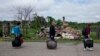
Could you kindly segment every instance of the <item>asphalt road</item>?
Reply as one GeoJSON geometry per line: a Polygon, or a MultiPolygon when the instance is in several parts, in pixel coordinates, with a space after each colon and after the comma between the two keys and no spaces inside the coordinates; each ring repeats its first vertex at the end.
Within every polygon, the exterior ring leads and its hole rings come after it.
{"type": "Polygon", "coordinates": [[[77,45],[75,45],[71,43],[58,43],[58,45],[57,49],[53,50],[50,50],[46,48],[46,43],[44,42],[25,42],[22,46],[21,48],[13,48],[11,44],[11,42],[0,42],[0,56],[100,56],[100,44],[95,43],[94,46],[94,51],[85,51],[84,52],[82,43],[77,45]]]}

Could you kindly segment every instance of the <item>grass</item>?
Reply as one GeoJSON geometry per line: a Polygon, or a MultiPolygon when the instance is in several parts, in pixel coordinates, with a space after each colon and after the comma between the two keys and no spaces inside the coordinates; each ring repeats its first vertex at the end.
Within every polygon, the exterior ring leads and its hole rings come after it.
{"type": "Polygon", "coordinates": [[[95,43],[100,43],[100,40],[94,40],[95,43]]]}
{"type": "MultiPolygon", "coordinates": [[[[36,34],[37,30],[35,29],[29,29],[28,32],[27,36],[25,36],[25,40],[26,40],[30,41],[28,40],[37,41],[44,41],[48,38],[44,37],[45,38],[37,37],[36,34]]],[[[90,36],[94,41],[95,42],[96,42],[100,43],[100,40],[96,38],[96,32],[92,32],[91,31],[90,36]]],[[[57,41],[60,42],[81,42],[81,40],[71,40],[65,39],[61,39],[57,41]]]]}
{"type": "Polygon", "coordinates": [[[3,40],[0,36],[0,42],[4,41],[3,40]]]}
{"type": "Polygon", "coordinates": [[[99,40],[96,36],[96,32],[91,32],[90,38],[91,37],[94,41],[96,43],[100,43],[100,38],[99,40]]]}
{"type": "Polygon", "coordinates": [[[96,36],[96,32],[91,32],[90,35],[91,38],[95,40],[97,39],[96,36]]]}
{"type": "MultiPolygon", "coordinates": [[[[26,42],[44,42],[48,39],[45,37],[40,37],[36,36],[36,34],[37,30],[33,29],[29,29],[31,30],[28,30],[28,34],[25,35],[25,33],[23,37],[26,42]]],[[[82,42],[82,40],[75,40],[63,39],[58,39],[60,40],[56,40],[60,43],[72,43],[76,45],[77,44],[78,44],[82,42]]],[[[100,43],[100,40],[96,38],[96,32],[91,32],[90,36],[94,41],[96,43],[100,43]]],[[[10,38],[7,40],[8,39],[4,39],[0,38],[0,41],[11,41],[12,39],[12,37],[10,38]]]]}

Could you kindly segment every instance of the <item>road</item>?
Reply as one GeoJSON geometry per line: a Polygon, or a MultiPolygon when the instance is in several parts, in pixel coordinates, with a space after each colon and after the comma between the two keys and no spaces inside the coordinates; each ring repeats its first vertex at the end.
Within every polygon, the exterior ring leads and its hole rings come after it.
{"type": "Polygon", "coordinates": [[[71,43],[58,43],[58,46],[56,50],[50,50],[46,48],[46,43],[44,42],[25,42],[22,46],[21,48],[14,48],[11,46],[11,42],[0,42],[0,56],[100,56],[100,44],[98,43],[99,44],[95,43],[94,46],[94,51],[85,51],[84,52],[82,43],[77,45],[75,45],[71,43]]]}

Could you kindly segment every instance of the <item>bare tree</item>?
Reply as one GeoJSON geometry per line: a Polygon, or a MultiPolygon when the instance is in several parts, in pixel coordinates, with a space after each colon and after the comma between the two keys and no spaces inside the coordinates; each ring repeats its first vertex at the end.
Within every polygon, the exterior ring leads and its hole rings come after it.
{"type": "Polygon", "coordinates": [[[23,8],[23,12],[24,20],[27,21],[28,19],[28,26],[30,29],[30,25],[31,17],[30,19],[32,12],[34,12],[32,7],[28,6],[30,7],[25,7],[23,8]]]}
{"type": "Polygon", "coordinates": [[[24,20],[27,20],[31,13],[32,13],[33,9],[32,7],[25,7],[24,6],[23,11],[24,20]]]}
{"type": "Polygon", "coordinates": [[[21,27],[22,29],[22,25],[23,15],[23,11],[21,7],[16,7],[15,9],[16,13],[15,16],[18,20],[19,21],[21,22],[21,27]]]}
{"type": "Polygon", "coordinates": [[[25,27],[25,25],[28,25],[28,28],[30,28],[31,15],[32,16],[32,14],[35,12],[31,6],[28,6],[28,7],[17,7],[15,8],[16,14],[15,16],[21,22],[21,27],[23,28],[23,31],[25,31],[27,33],[27,28],[25,27]],[[22,21],[26,21],[24,22],[24,25],[22,24],[22,21]],[[28,23],[25,23],[25,22],[28,22],[28,23]],[[25,28],[26,30],[24,30],[25,28]],[[23,25],[23,26],[22,25],[23,25]]]}
{"type": "Polygon", "coordinates": [[[25,20],[26,21],[30,21],[31,14],[36,11],[33,11],[33,8],[30,6],[27,7],[16,7],[15,9],[16,13],[15,16],[18,20],[19,21],[25,20]]]}

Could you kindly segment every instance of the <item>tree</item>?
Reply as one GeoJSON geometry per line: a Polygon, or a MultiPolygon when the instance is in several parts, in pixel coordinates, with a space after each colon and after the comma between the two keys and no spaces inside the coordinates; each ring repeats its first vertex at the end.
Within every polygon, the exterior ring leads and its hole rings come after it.
{"type": "Polygon", "coordinates": [[[55,22],[57,22],[57,26],[61,26],[62,25],[62,21],[59,19],[55,22]]]}
{"type": "Polygon", "coordinates": [[[27,35],[27,26],[28,26],[28,28],[30,28],[30,15],[32,14],[33,11],[33,8],[29,6],[29,7],[23,7],[22,10],[23,12],[24,21],[26,21],[27,22],[28,21],[28,23],[24,23],[25,24],[23,27],[26,28],[26,30],[25,31],[27,35]],[[25,26],[25,25],[27,25],[25,26]]]}
{"type": "Polygon", "coordinates": [[[49,27],[50,26],[53,20],[54,22],[55,20],[53,17],[49,16],[47,16],[48,22],[49,27]]]}
{"type": "Polygon", "coordinates": [[[29,7],[16,7],[15,10],[16,13],[15,16],[19,21],[25,20],[26,21],[30,21],[32,19],[30,18],[33,13],[35,12],[31,6],[27,6],[29,7]]]}
{"type": "Polygon", "coordinates": [[[21,22],[21,26],[23,30],[23,32],[27,34],[27,25],[28,27],[29,28],[30,28],[29,24],[30,26],[31,16],[33,13],[34,12],[35,12],[31,6],[27,6],[29,7],[16,7],[15,9],[15,13],[16,11],[15,17],[21,22]],[[24,29],[25,29],[25,30],[24,31],[24,29]]]}
{"type": "Polygon", "coordinates": [[[17,20],[21,22],[21,29],[22,27],[22,21],[23,15],[23,11],[21,7],[17,7],[14,9],[16,13],[15,14],[15,18],[17,18],[17,20]]]}
{"type": "Polygon", "coordinates": [[[35,15],[34,18],[32,25],[33,24],[35,28],[39,28],[43,26],[46,26],[47,23],[44,17],[42,16],[35,15]]]}

